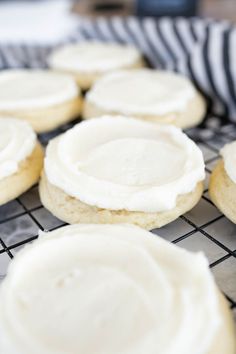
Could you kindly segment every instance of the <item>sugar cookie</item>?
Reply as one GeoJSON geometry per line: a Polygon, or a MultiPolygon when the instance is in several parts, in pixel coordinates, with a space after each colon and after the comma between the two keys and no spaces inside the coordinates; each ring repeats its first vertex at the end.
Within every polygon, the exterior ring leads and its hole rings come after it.
{"type": "Polygon", "coordinates": [[[0,205],[4,204],[13,199],[14,199],[27,190],[38,181],[43,164],[43,150],[39,142],[37,142],[36,136],[29,124],[18,119],[6,118],[0,118],[0,205]]]}
{"type": "Polygon", "coordinates": [[[86,95],[83,111],[83,117],[86,119],[100,116],[106,114],[118,115],[122,114],[153,122],[173,124],[182,128],[188,128],[197,125],[203,120],[206,110],[206,106],[202,96],[198,93],[189,79],[178,74],[170,72],[147,69],[138,69],[140,70],[122,71],[107,75],[98,81],[94,86],[86,95]]]}
{"type": "Polygon", "coordinates": [[[66,122],[70,121],[75,118],[80,114],[82,105],[81,104],[80,91],[72,77],[68,75],[56,73],[48,70],[7,70],[0,73],[0,116],[12,116],[27,121],[33,128],[37,132],[43,132],[51,130],[66,122]]]}
{"type": "Polygon", "coordinates": [[[54,51],[49,57],[48,62],[50,67],[55,70],[72,74],[79,85],[82,89],[86,90],[90,88],[98,78],[102,77],[105,74],[116,70],[138,68],[144,65],[141,53],[134,47],[130,45],[122,45],[117,43],[99,42],[88,41],[80,43],[67,45],[54,51]]]}
{"type": "Polygon", "coordinates": [[[236,167],[236,140],[235,142],[225,145],[221,151],[222,159],[218,162],[212,173],[210,180],[209,189],[209,193],[212,200],[222,213],[234,223],[236,223],[236,167]]]}
{"type": "Polygon", "coordinates": [[[180,215],[191,209],[200,199],[203,189],[202,181],[205,175],[203,158],[200,149],[179,129],[173,126],[153,124],[126,117],[112,117],[106,116],[99,119],[94,119],[83,122],[60,136],[50,141],[46,151],[44,174],[40,183],[40,194],[42,202],[54,215],[69,223],[133,223],[148,229],[159,227],[175,219],[180,215]]]}
{"type": "Polygon", "coordinates": [[[40,233],[40,238],[17,254],[10,266],[8,274],[0,288],[0,352],[6,354],[112,354],[164,354],[235,354],[234,324],[226,300],[219,292],[208,267],[208,262],[203,254],[188,252],[140,228],[128,224],[122,225],[70,225],[48,233],[40,233]]]}

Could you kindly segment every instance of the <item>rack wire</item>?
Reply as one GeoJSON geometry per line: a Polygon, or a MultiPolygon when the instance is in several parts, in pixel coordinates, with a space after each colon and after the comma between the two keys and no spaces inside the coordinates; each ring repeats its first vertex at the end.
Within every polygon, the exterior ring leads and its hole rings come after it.
{"type": "MultiPolygon", "coordinates": [[[[207,186],[210,174],[215,164],[220,159],[219,150],[224,144],[236,139],[236,126],[231,124],[219,127],[212,116],[207,122],[208,126],[203,129],[196,128],[188,130],[187,134],[196,141],[203,153],[206,166],[206,181],[204,193],[200,201],[196,207],[170,224],[162,228],[153,230],[153,232],[163,238],[191,251],[203,251],[207,256],[211,270],[220,288],[227,298],[236,318],[236,226],[217,210],[209,198],[207,186]]],[[[18,198],[1,207],[0,208],[0,280],[4,278],[7,272],[7,268],[10,261],[22,247],[36,239],[38,234],[38,230],[53,230],[66,224],[56,218],[42,206],[38,194],[38,187],[37,185],[18,198]]],[[[39,137],[43,145],[46,146],[48,141],[55,136],[65,131],[79,121],[78,120],[70,124],[65,125],[58,129],[48,134],[44,134],[39,137]]]]}

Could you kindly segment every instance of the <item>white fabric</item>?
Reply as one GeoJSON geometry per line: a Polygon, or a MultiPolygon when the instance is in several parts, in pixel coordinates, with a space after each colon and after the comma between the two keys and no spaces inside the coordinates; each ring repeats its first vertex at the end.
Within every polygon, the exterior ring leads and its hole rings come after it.
{"type": "Polygon", "coordinates": [[[70,13],[71,3],[69,0],[45,0],[41,1],[13,1],[0,3],[0,43],[17,43],[21,42],[29,44],[54,44],[61,41],[66,38],[74,31],[77,25],[77,20],[75,16],[70,13]]]}

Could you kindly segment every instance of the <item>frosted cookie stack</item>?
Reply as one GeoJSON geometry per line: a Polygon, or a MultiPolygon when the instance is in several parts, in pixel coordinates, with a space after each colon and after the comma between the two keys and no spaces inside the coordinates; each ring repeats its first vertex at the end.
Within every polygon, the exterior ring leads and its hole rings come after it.
{"type": "MultiPolygon", "coordinates": [[[[196,144],[179,129],[194,126],[202,121],[206,108],[203,98],[190,81],[179,74],[148,69],[139,69],[145,64],[139,50],[131,46],[107,43],[86,42],[57,49],[50,55],[48,62],[52,70],[14,70],[0,73],[0,118],[0,148],[0,205],[17,197],[37,182],[41,173],[39,188],[41,202],[52,214],[72,225],[47,233],[40,232],[39,239],[18,253],[10,266],[8,274],[0,286],[0,354],[235,354],[233,321],[226,301],[217,288],[204,255],[187,252],[144,230],[162,227],[193,208],[201,198],[205,176],[203,156],[196,144]],[[43,165],[43,151],[34,131],[41,133],[55,128],[78,117],[82,110],[86,120],[49,141],[43,165]],[[86,95],[83,107],[80,87],[84,90],[91,89],[86,95]]],[[[214,202],[230,219],[236,222],[236,209],[233,197],[236,193],[236,174],[234,170],[236,142],[222,149],[223,161],[219,163],[211,178],[210,193],[214,202]]]]}

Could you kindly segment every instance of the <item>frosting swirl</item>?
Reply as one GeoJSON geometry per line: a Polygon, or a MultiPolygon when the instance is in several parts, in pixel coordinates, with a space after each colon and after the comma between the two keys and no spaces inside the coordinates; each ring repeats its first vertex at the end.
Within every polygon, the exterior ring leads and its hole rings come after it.
{"type": "Polygon", "coordinates": [[[27,158],[32,152],[35,146],[36,142],[36,136],[30,125],[26,122],[11,118],[0,118],[0,180],[17,172],[18,171],[19,163],[27,158]]]}
{"type": "Polygon", "coordinates": [[[224,167],[226,171],[227,174],[234,183],[236,183],[236,167],[235,169],[236,163],[236,141],[230,143],[225,145],[221,150],[220,152],[223,158],[224,162],[224,167]]]}
{"type": "Polygon", "coordinates": [[[86,42],[78,44],[68,45],[57,50],[49,57],[49,65],[53,68],[72,71],[93,72],[105,72],[130,66],[140,60],[141,60],[141,55],[135,47],[128,45],[121,45],[112,43],[92,42],[86,42]]]}
{"type": "Polygon", "coordinates": [[[91,90],[87,93],[86,97],[87,101],[101,108],[112,112],[130,115],[162,115],[175,112],[181,112],[185,110],[188,103],[196,95],[196,91],[193,85],[188,78],[172,72],[162,71],[147,69],[140,69],[136,70],[127,70],[116,72],[109,74],[97,81],[91,90]]]}
{"type": "Polygon", "coordinates": [[[192,192],[199,181],[203,180],[205,175],[203,158],[200,150],[179,128],[143,122],[132,118],[106,116],[101,118],[89,120],[79,124],[64,134],[50,141],[46,151],[45,164],[45,172],[49,182],[65,191],[69,195],[79,199],[85,203],[99,207],[114,210],[123,210],[153,212],[169,210],[175,207],[178,195],[192,192]]]}
{"type": "Polygon", "coordinates": [[[157,354],[210,354],[214,339],[222,322],[220,314],[217,293],[206,259],[202,254],[193,254],[178,248],[137,227],[129,225],[73,225],[45,234],[37,241],[18,254],[10,266],[9,273],[0,290],[0,352],[6,354],[120,354],[157,354]]]}
{"type": "Polygon", "coordinates": [[[7,70],[0,73],[0,110],[4,111],[21,110],[35,108],[43,108],[62,103],[75,98],[78,96],[79,90],[74,80],[71,76],[43,70],[7,70]]]}

